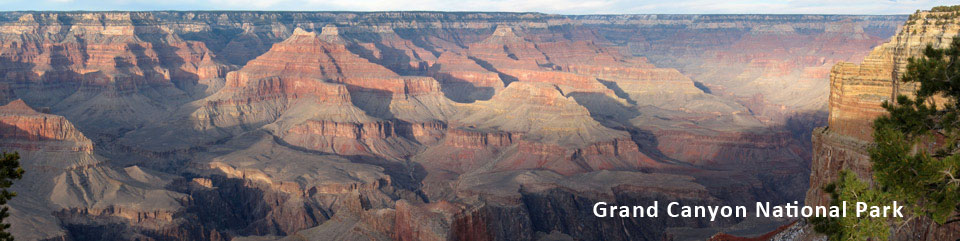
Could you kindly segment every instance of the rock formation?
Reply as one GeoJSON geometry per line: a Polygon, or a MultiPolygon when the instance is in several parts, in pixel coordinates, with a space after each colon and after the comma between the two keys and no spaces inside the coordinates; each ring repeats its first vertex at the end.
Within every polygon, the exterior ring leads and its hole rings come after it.
{"type": "Polygon", "coordinates": [[[116,169],[104,163],[103,157],[95,154],[92,142],[63,117],[38,112],[19,99],[0,107],[0,130],[3,134],[0,148],[7,152],[19,152],[25,175],[12,190],[20,194],[9,203],[12,215],[8,222],[16,224],[10,230],[22,239],[63,239],[71,236],[67,228],[58,223],[73,223],[72,215],[102,218],[119,218],[132,226],[151,227],[172,226],[174,215],[180,208],[184,195],[164,189],[164,185],[172,181],[171,176],[144,170],[136,166],[116,169]]]}
{"type": "MultiPolygon", "coordinates": [[[[14,186],[22,194],[11,203],[14,234],[23,239],[166,240],[301,240],[316,236],[343,240],[511,240],[592,239],[621,240],[706,239],[718,230],[762,234],[790,220],[617,219],[594,218],[590,210],[592,203],[646,204],[655,200],[714,205],[748,204],[757,201],[786,202],[801,199],[810,177],[811,149],[801,133],[826,120],[826,116],[807,113],[829,94],[810,90],[827,86],[831,63],[866,56],[868,49],[893,33],[904,16],[830,16],[678,15],[570,16],[529,13],[347,12],[0,12],[0,105],[0,150],[21,152],[28,176],[14,186]],[[790,93],[802,93],[802,102],[792,103],[790,93]]],[[[854,95],[829,96],[838,121],[865,115],[873,102],[858,103],[854,95]]],[[[888,67],[834,67],[836,88],[854,90],[856,68],[882,73],[888,67]]],[[[830,170],[814,169],[815,177],[830,170]]]]}
{"type": "Polygon", "coordinates": [[[162,115],[167,109],[189,99],[191,95],[197,95],[193,88],[200,86],[211,88],[212,79],[221,78],[228,67],[218,63],[203,42],[184,40],[177,35],[158,26],[135,25],[136,17],[134,13],[94,13],[83,15],[66,15],[59,13],[34,13],[20,15],[16,20],[3,23],[4,31],[0,32],[0,52],[9,57],[3,59],[5,81],[19,84],[11,85],[13,94],[29,103],[46,106],[78,123],[84,123],[81,128],[95,128],[99,132],[116,132],[142,124],[162,115]]]}
{"type": "MultiPolygon", "coordinates": [[[[900,94],[911,95],[916,85],[899,82],[910,58],[920,56],[923,48],[929,45],[942,48],[949,44],[960,29],[960,19],[954,18],[937,20],[952,13],[923,11],[910,16],[911,18],[890,41],[874,48],[861,64],[839,63],[833,67],[830,78],[829,119],[828,126],[816,129],[813,134],[813,154],[810,186],[806,196],[806,205],[829,205],[830,197],[822,188],[836,180],[840,171],[849,170],[865,180],[872,180],[870,157],[867,151],[872,141],[873,120],[887,112],[880,105],[900,94]]],[[[927,219],[921,218],[912,220],[893,232],[891,238],[895,240],[950,240],[960,237],[960,225],[956,224],[940,226],[927,219]]]]}

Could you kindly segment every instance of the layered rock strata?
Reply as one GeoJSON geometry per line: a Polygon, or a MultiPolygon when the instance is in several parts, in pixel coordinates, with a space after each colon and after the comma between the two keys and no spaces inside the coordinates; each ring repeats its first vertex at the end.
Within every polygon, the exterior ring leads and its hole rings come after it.
{"type": "Polygon", "coordinates": [[[3,136],[0,146],[5,152],[17,152],[21,158],[21,165],[25,171],[24,177],[13,188],[19,195],[9,203],[11,217],[7,220],[14,225],[9,229],[21,239],[68,239],[71,234],[59,223],[74,221],[61,217],[75,215],[120,218],[132,226],[157,229],[174,225],[174,216],[182,206],[183,195],[163,189],[171,180],[169,175],[146,171],[136,166],[119,169],[107,165],[101,156],[95,154],[92,141],[88,139],[67,120],[61,116],[37,112],[21,100],[16,100],[0,107],[0,132],[3,136]]]}
{"type": "MultiPolygon", "coordinates": [[[[784,103],[774,90],[799,93],[826,80],[830,64],[839,59],[865,54],[871,41],[888,37],[903,16],[820,16],[686,15],[568,16],[531,13],[346,12],[2,12],[0,20],[0,97],[8,106],[0,148],[21,151],[28,173],[21,190],[40,190],[13,204],[16,236],[31,239],[165,240],[298,239],[309,237],[374,240],[499,240],[568,239],[651,240],[698,236],[692,234],[751,225],[738,218],[711,222],[698,219],[596,219],[590,212],[590,204],[600,201],[630,205],[668,199],[693,204],[747,204],[759,200],[781,202],[797,200],[807,183],[809,152],[796,133],[824,117],[785,118],[799,123],[774,121],[767,113],[793,113],[781,107],[806,106],[802,103],[784,103]],[[734,71],[717,74],[692,71],[694,63],[718,62],[734,71]],[[674,50],[699,53],[671,55],[681,66],[661,58],[674,50]],[[804,85],[768,85],[766,80],[791,84],[796,74],[804,85]],[[805,51],[811,43],[824,51],[805,51]]],[[[812,101],[827,93],[809,93],[812,101]]]]}
{"type": "MultiPolygon", "coordinates": [[[[813,134],[814,151],[813,155],[810,186],[806,196],[806,205],[829,205],[830,197],[822,188],[836,180],[840,171],[849,170],[865,180],[872,180],[872,175],[870,159],[867,151],[872,142],[873,120],[887,112],[880,104],[891,100],[897,95],[910,95],[916,88],[915,84],[904,84],[900,80],[909,59],[920,56],[927,45],[942,48],[949,44],[958,33],[960,19],[949,17],[952,12],[938,12],[925,11],[916,13],[890,41],[874,48],[861,64],[841,63],[834,66],[830,78],[829,119],[828,126],[815,130],[813,134]]],[[[954,224],[943,226],[932,223],[929,219],[919,218],[913,219],[894,231],[891,239],[900,240],[948,240],[960,237],[960,225],[954,224]]]]}

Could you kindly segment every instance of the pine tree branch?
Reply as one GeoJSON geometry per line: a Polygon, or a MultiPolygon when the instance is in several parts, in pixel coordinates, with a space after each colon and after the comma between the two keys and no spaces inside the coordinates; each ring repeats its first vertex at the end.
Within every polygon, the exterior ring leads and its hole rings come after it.
{"type": "Polygon", "coordinates": [[[944,223],[943,225],[947,225],[955,222],[960,222],[960,218],[956,218],[956,219],[949,220],[944,223]]]}

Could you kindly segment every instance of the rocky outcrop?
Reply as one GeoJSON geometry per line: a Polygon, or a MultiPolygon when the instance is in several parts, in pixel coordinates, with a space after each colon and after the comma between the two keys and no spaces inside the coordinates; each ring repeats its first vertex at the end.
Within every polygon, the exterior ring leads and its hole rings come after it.
{"type": "Polygon", "coordinates": [[[885,101],[889,101],[897,95],[910,95],[915,88],[914,84],[904,84],[899,80],[906,67],[909,58],[919,56],[927,45],[942,48],[949,44],[960,28],[956,23],[950,21],[937,23],[937,16],[949,13],[923,12],[913,15],[912,19],[890,41],[875,48],[863,61],[860,65],[845,63],[834,66],[831,75],[830,113],[829,122],[831,130],[839,134],[855,137],[862,140],[872,140],[872,120],[886,112],[880,105],[885,101]]]}
{"type": "Polygon", "coordinates": [[[361,123],[318,121],[309,120],[290,129],[284,135],[284,139],[288,142],[295,145],[315,150],[343,155],[351,155],[370,154],[376,152],[376,146],[382,145],[384,140],[398,138],[396,127],[393,122],[377,122],[361,123]]]}
{"type": "Polygon", "coordinates": [[[212,180],[209,188],[198,184],[181,190],[192,196],[187,212],[195,213],[208,228],[235,230],[241,235],[289,235],[324,223],[336,216],[356,215],[370,209],[378,209],[392,206],[396,198],[391,177],[383,173],[384,169],[371,165],[351,163],[339,156],[306,153],[278,143],[265,132],[235,140],[227,144],[249,146],[244,149],[210,159],[200,175],[212,180]],[[258,161],[261,153],[272,152],[275,159],[258,161]]]}
{"type": "Polygon", "coordinates": [[[346,76],[365,76],[388,75],[393,73],[381,67],[369,63],[350,53],[344,45],[325,41],[316,34],[298,28],[290,38],[273,46],[268,52],[251,61],[240,70],[229,74],[223,91],[239,93],[232,98],[243,100],[251,98],[289,98],[312,97],[323,103],[329,102],[336,103],[350,102],[349,95],[344,86],[333,84],[346,76]],[[340,68],[340,65],[358,65],[365,68],[340,68]]]}
{"type": "Polygon", "coordinates": [[[553,71],[522,70],[516,69],[502,69],[503,73],[515,77],[518,81],[529,82],[538,82],[556,84],[564,93],[579,92],[594,92],[608,94],[613,98],[617,98],[614,94],[613,90],[609,89],[595,78],[591,76],[565,72],[553,71]]]}
{"type": "MultiPolygon", "coordinates": [[[[352,38],[362,41],[354,46],[355,52],[360,52],[362,56],[395,72],[403,74],[417,74],[422,73],[428,68],[438,62],[436,54],[415,43],[411,40],[403,37],[394,31],[392,27],[386,26],[378,26],[371,29],[374,31],[352,33],[352,38]]],[[[329,24],[326,28],[332,27],[329,24]]]]}
{"type": "Polygon", "coordinates": [[[16,100],[0,107],[0,132],[3,137],[0,146],[5,152],[18,152],[21,157],[21,164],[26,173],[12,189],[22,195],[8,203],[11,210],[11,231],[18,234],[17,238],[32,239],[69,239],[71,235],[67,226],[76,221],[67,216],[98,216],[124,220],[130,225],[150,229],[173,226],[174,215],[179,211],[182,195],[162,189],[171,177],[143,170],[136,166],[116,169],[103,162],[101,157],[95,154],[92,141],[75,128],[73,124],[61,116],[37,112],[21,100],[16,100]]]}
{"type": "Polygon", "coordinates": [[[559,86],[553,84],[521,81],[510,84],[506,89],[499,93],[490,100],[476,103],[477,110],[459,121],[465,126],[510,132],[522,132],[525,139],[545,143],[554,143],[569,146],[581,146],[596,142],[628,137],[627,133],[610,129],[602,125],[590,117],[590,112],[571,97],[564,96],[559,86]],[[504,116],[510,118],[493,118],[497,116],[504,116]]]}
{"type": "Polygon", "coordinates": [[[473,60],[463,55],[452,52],[444,52],[430,70],[431,75],[439,81],[443,87],[445,95],[452,100],[463,102],[470,102],[478,100],[486,100],[493,96],[495,92],[503,89],[505,84],[498,74],[482,67],[473,60]]]}
{"type": "MultiPolygon", "coordinates": [[[[241,70],[229,73],[223,90],[207,98],[205,111],[196,112],[194,116],[202,122],[212,121],[217,126],[229,126],[241,123],[266,124],[274,121],[287,122],[283,116],[289,112],[299,112],[305,108],[317,112],[303,116],[294,116],[286,119],[295,119],[298,123],[305,117],[318,121],[351,122],[368,122],[380,117],[393,117],[415,123],[423,123],[433,120],[443,120],[445,115],[452,111],[447,100],[442,97],[440,84],[434,79],[429,77],[401,76],[382,66],[371,62],[348,50],[347,42],[339,36],[339,29],[328,25],[321,34],[297,28],[288,39],[275,45],[266,53],[249,62],[241,70]],[[349,109],[351,114],[345,115],[341,113],[342,109],[349,109]],[[228,119],[218,123],[225,114],[228,119]]],[[[291,130],[297,133],[303,130],[291,130]]]]}
{"type": "MultiPolygon", "coordinates": [[[[856,137],[843,135],[832,131],[829,127],[816,129],[813,136],[814,152],[810,181],[810,187],[806,195],[805,205],[830,205],[830,195],[824,191],[824,187],[837,179],[840,171],[848,170],[865,180],[872,180],[871,162],[867,152],[870,142],[862,140],[856,137]]],[[[920,217],[906,222],[892,233],[891,240],[913,240],[917,239],[940,240],[956,239],[960,233],[960,225],[955,224],[945,225],[940,225],[927,218],[920,217]]],[[[817,235],[807,235],[805,239],[814,239],[817,235]]],[[[812,232],[812,227],[806,226],[806,232],[812,232]]]]}
{"type": "MultiPolygon", "coordinates": [[[[907,59],[918,56],[928,44],[937,47],[944,47],[956,35],[960,26],[950,21],[936,25],[931,20],[935,16],[947,13],[921,12],[912,16],[913,20],[909,21],[890,41],[877,47],[863,60],[862,64],[841,63],[836,65],[831,73],[831,86],[829,127],[815,132],[815,145],[823,147],[833,147],[851,150],[860,154],[833,156],[831,151],[825,149],[817,154],[822,157],[840,160],[860,160],[858,166],[868,166],[868,158],[863,147],[872,139],[872,120],[887,112],[880,105],[885,101],[889,101],[896,95],[903,94],[908,95],[913,92],[915,86],[898,82],[906,67],[907,59]],[[860,144],[845,144],[843,143],[862,143],[860,144]]],[[[863,177],[869,177],[869,168],[851,168],[863,177]]],[[[846,166],[826,165],[825,170],[832,170],[846,166]]],[[[811,179],[829,178],[831,172],[821,176],[814,172],[817,178],[811,179]]]]}
{"type": "Polygon", "coordinates": [[[537,49],[536,44],[520,36],[515,32],[513,27],[505,25],[498,25],[494,32],[485,39],[481,41],[474,43],[469,46],[469,55],[479,59],[497,69],[506,69],[510,68],[527,69],[538,69],[541,64],[549,64],[547,58],[542,52],[537,49]]]}
{"type": "Polygon", "coordinates": [[[523,135],[506,132],[491,132],[474,131],[462,129],[453,129],[448,132],[444,144],[459,148],[478,149],[488,147],[504,147],[514,144],[514,138],[520,139],[523,135]]]}
{"type": "Polygon", "coordinates": [[[92,153],[93,149],[92,141],[88,139],[67,120],[61,116],[40,113],[36,111],[21,100],[18,99],[0,107],[0,137],[3,141],[5,147],[12,147],[24,150],[37,151],[47,149],[52,147],[54,151],[70,151],[86,153],[92,153]],[[60,142],[73,144],[61,147],[54,144],[60,142]]]}
{"type": "Polygon", "coordinates": [[[410,123],[406,125],[401,124],[399,130],[400,132],[412,137],[415,140],[422,144],[429,145],[437,143],[439,139],[443,137],[447,131],[447,126],[444,122],[437,121],[432,122],[416,123],[410,123]]]}
{"type": "Polygon", "coordinates": [[[1,60],[5,67],[0,74],[6,77],[2,80],[13,87],[12,92],[29,103],[41,106],[46,106],[92,130],[116,132],[120,129],[141,125],[164,113],[166,108],[189,101],[202,88],[208,88],[209,79],[222,78],[227,66],[218,63],[215,56],[203,42],[184,40],[169,30],[155,26],[134,24],[137,20],[134,13],[94,13],[76,14],[54,13],[32,13],[19,16],[16,21],[4,22],[0,28],[0,52],[12,57],[1,60]]]}
{"type": "Polygon", "coordinates": [[[850,170],[864,180],[872,180],[870,159],[867,150],[870,143],[850,136],[845,136],[832,131],[828,128],[819,128],[813,133],[814,153],[814,157],[811,163],[811,179],[810,188],[807,192],[805,203],[808,205],[830,205],[830,200],[829,195],[822,188],[839,178],[839,172],[843,170],[850,170]]]}
{"type": "MultiPolygon", "coordinates": [[[[897,95],[910,95],[916,88],[915,84],[905,84],[899,81],[909,58],[917,57],[926,46],[942,47],[949,44],[960,28],[957,18],[937,21],[941,15],[947,16],[948,12],[933,12],[926,11],[916,13],[890,41],[873,49],[860,65],[848,63],[840,63],[834,66],[830,79],[830,110],[828,127],[815,129],[812,140],[814,148],[810,184],[806,199],[806,205],[828,205],[830,201],[829,195],[822,188],[836,180],[840,171],[849,170],[865,180],[872,180],[871,164],[867,150],[872,139],[873,120],[887,112],[880,106],[884,102],[889,101],[897,95]]],[[[892,232],[892,239],[899,240],[945,240],[956,239],[960,229],[960,225],[954,224],[943,226],[937,225],[924,218],[918,218],[906,223],[892,232]]]]}

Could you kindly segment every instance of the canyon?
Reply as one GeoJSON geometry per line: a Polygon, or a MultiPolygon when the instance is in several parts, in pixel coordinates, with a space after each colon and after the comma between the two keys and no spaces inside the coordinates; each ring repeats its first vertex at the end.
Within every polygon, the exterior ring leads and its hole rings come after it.
{"type": "Polygon", "coordinates": [[[625,205],[677,201],[687,205],[744,205],[759,201],[781,203],[805,200],[809,204],[825,202],[818,188],[841,166],[863,167],[864,118],[879,115],[878,103],[899,88],[886,83],[917,46],[955,36],[957,28],[924,26],[933,30],[915,36],[906,16],[790,15],[558,15],[531,13],[360,12],[0,12],[0,103],[0,150],[20,153],[26,175],[11,188],[21,194],[10,202],[12,231],[19,240],[703,240],[719,232],[756,237],[795,221],[782,219],[722,218],[712,221],[694,218],[596,218],[590,209],[597,202],[625,205]],[[883,43],[893,35],[897,42],[883,43]]]}

